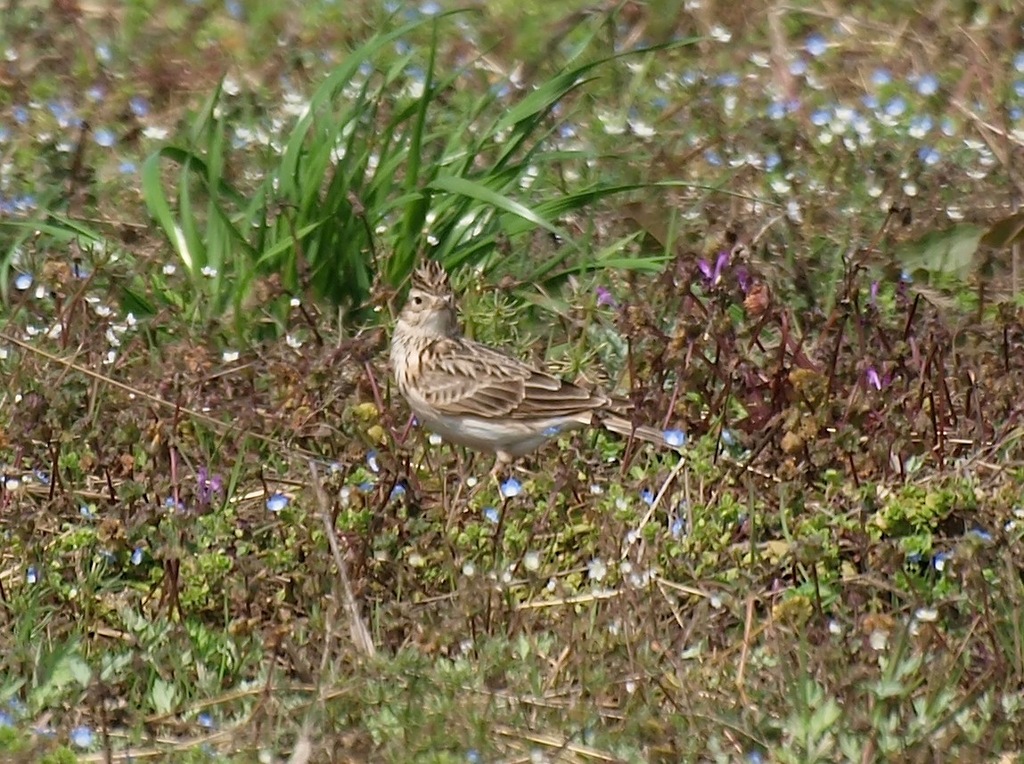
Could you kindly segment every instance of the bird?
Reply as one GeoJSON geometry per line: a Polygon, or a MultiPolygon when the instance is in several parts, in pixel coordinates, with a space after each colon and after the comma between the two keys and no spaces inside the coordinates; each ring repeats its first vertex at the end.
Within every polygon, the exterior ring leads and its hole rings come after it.
{"type": "Polygon", "coordinates": [[[414,270],[407,298],[399,313],[390,343],[390,362],[397,386],[421,425],[450,442],[497,456],[493,474],[535,450],[565,431],[600,426],[619,435],[665,445],[664,431],[644,425],[635,426],[628,417],[629,403],[596,390],[586,389],[531,365],[495,347],[464,337],[458,322],[456,298],[447,272],[438,261],[428,259],[414,270]]]}

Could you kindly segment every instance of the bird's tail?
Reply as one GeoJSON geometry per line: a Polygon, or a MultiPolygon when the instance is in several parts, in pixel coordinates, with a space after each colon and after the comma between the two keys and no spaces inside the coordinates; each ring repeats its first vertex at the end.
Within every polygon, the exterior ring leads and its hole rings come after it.
{"type": "Polygon", "coordinates": [[[627,418],[616,415],[610,415],[601,419],[601,423],[606,429],[623,437],[636,439],[652,443],[660,447],[672,447],[667,443],[663,430],[644,425],[635,425],[627,418]]]}

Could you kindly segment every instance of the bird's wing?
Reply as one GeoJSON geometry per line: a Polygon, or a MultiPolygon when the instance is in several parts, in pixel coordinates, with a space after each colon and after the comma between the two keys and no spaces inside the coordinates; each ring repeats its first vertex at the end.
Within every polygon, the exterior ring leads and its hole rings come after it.
{"type": "Polygon", "coordinates": [[[421,358],[420,370],[421,382],[417,387],[417,394],[439,413],[454,416],[473,416],[485,418],[542,419],[569,416],[603,407],[608,400],[603,395],[591,392],[539,370],[489,347],[460,339],[437,344],[421,358]]]}

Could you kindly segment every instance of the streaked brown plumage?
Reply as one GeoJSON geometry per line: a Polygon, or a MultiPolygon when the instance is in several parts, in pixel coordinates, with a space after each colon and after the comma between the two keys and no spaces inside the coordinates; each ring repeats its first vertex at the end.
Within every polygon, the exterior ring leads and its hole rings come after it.
{"type": "Polygon", "coordinates": [[[664,445],[663,433],[653,427],[634,427],[624,416],[625,404],[597,391],[589,391],[529,365],[498,350],[461,336],[457,321],[455,300],[447,274],[437,262],[429,261],[415,271],[409,296],[399,316],[392,339],[390,357],[398,387],[423,425],[452,442],[496,454],[501,464],[531,452],[561,431],[599,425],[617,433],[664,445]]]}

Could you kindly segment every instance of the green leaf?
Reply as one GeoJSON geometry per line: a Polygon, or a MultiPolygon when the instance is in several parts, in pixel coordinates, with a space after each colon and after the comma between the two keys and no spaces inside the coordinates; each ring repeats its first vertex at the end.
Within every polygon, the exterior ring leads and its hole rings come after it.
{"type": "Polygon", "coordinates": [[[146,317],[150,317],[156,314],[157,310],[153,303],[149,300],[141,293],[128,287],[122,287],[121,292],[120,304],[126,312],[130,312],[141,318],[146,317]]]}
{"type": "Polygon", "coordinates": [[[931,231],[913,241],[905,243],[896,250],[895,259],[902,268],[917,278],[927,279],[929,275],[938,274],[953,275],[962,278],[968,274],[975,262],[975,255],[985,231],[982,227],[974,224],[964,223],[943,230],[931,231]]]}
{"type": "Polygon", "coordinates": [[[92,672],[88,664],[80,654],[77,645],[71,645],[60,649],[44,660],[39,683],[32,693],[34,705],[45,706],[55,699],[61,697],[69,687],[77,684],[80,688],[87,688],[91,680],[92,672]]]}
{"type": "Polygon", "coordinates": [[[177,699],[177,691],[175,685],[169,681],[157,676],[154,680],[153,684],[150,690],[150,702],[157,714],[164,715],[169,714],[174,711],[177,699]]]}
{"type": "Polygon", "coordinates": [[[495,207],[531,223],[561,237],[567,241],[571,241],[571,237],[563,230],[539,215],[533,210],[505,195],[496,192],[484,185],[468,179],[449,176],[441,176],[430,183],[428,188],[454,194],[458,194],[495,207]]]}

